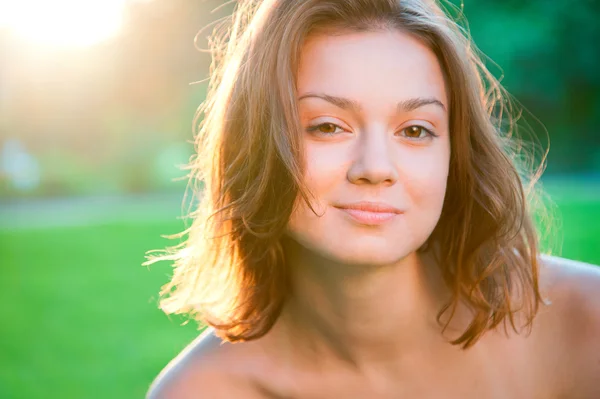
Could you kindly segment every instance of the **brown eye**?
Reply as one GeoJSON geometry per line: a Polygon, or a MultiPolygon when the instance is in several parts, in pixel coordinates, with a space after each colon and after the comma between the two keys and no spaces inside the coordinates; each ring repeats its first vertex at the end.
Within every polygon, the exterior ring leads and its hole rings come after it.
{"type": "Polygon", "coordinates": [[[337,127],[337,126],[331,123],[322,123],[324,124],[320,124],[318,127],[319,132],[327,134],[331,134],[335,132],[337,127]]]}
{"type": "Polygon", "coordinates": [[[422,140],[430,138],[437,137],[433,132],[422,126],[418,125],[413,125],[403,129],[402,128],[401,135],[407,138],[415,140],[422,140]]]}
{"type": "Polygon", "coordinates": [[[337,125],[332,123],[325,122],[317,125],[309,126],[306,130],[310,133],[323,136],[331,136],[339,133],[344,130],[337,125]]]}
{"type": "Polygon", "coordinates": [[[405,129],[407,137],[417,138],[420,137],[424,130],[424,128],[420,126],[418,126],[414,125],[416,126],[411,126],[405,129]]]}

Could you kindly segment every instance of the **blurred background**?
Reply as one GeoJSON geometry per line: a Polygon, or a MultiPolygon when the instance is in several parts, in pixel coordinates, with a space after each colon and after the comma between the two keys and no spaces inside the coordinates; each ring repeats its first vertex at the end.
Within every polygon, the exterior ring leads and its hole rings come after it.
{"type": "MultiPolygon", "coordinates": [[[[0,0],[0,285],[0,398],[141,398],[158,371],[198,333],[194,324],[181,325],[185,320],[166,316],[157,309],[158,290],[168,279],[172,267],[164,262],[148,268],[141,266],[146,251],[178,243],[160,236],[183,230],[185,178],[178,166],[186,163],[192,153],[192,118],[205,93],[210,57],[195,48],[194,38],[200,29],[231,11],[231,6],[217,8],[221,1],[147,0],[0,0]]],[[[530,113],[523,121],[542,147],[551,146],[542,185],[556,206],[550,235],[543,242],[555,255],[600,264],[600,56],[600,1],[539,0],[465,0],[462,4],[473,38],[482,51],[490,57],[489,68],[530,113]]],[[[198,37],[197,47],[205,48],[208,31],[198,37]]]]}

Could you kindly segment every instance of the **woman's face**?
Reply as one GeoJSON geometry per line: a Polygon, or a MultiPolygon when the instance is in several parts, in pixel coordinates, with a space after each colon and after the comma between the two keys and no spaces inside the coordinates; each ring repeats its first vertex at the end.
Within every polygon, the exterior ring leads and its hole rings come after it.
{"type": "Polygon", "coordinates": [[[314,214],[303,201],[299,200],[288,225],[288,233],[306,247],[334,261],[355,264],[390,264],[414,253],[428,238],[439,220],[445,195],[449,168],[450,146],[448,126],[448,102],[442,70],[433,52],[408,34],[397,31],[381,31],[314,36],[309,38],[302,49],[297,81],[299,112],[303,129],[305,181],[314,196],[312,204],[318,215],[314,214]]]}

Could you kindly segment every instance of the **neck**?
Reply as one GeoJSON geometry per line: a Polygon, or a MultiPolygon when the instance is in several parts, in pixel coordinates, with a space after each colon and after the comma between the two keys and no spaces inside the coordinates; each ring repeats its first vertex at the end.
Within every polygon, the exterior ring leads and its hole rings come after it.
{"type": "Polygon", "coordinates": [[[295,341],[306,343],[311,347],[307,352],[322,358],[331,355],[355,367],[360,367],[366,364],[386,363],[432,343],[442,341],[441,328],[435,319],[448,295],[432,255],[413,253],[391,265],[355,265],[339,264],[323,258],[294,242],[286,250],[288,264],[292,273],[292,295],[282,314],[284,322],[289,325],[295,341]]]}

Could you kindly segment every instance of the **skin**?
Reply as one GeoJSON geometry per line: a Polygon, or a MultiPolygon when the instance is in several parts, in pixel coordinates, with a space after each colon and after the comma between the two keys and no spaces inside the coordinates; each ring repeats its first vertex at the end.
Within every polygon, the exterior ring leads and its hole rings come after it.
{"type": "Polygon", "coordinates": [[[315,197],[313,204],[318,216],[299,201],[290,220],[288,250],[294,295],[269,333],[258,340],[237,344],[222,344],[210,328],[171,363],[154,382],[148,398],[332,398],[415,398],[600,398],[600,339],[600,269],[559,258],[542,257],[541,290],[553,303],[541,309],[530,335],[490,331],[473,347],[465,351],[447,343],[466,327],[470,315],[461,308],[444,335],[434,318],[448,294],[430,255],[415,253],[432,232],[439,219],[446,190],[450,152],[447,110],[449,106],[442,71],[433,53],[419,41],[397,30],[312,36],[303,47],[297,82],[301,122],[304,127],[306,182],[315,197]],[[404,212],[379,225],[364,225],[338,207],[358,201],[384,202],[404,212]]]}

